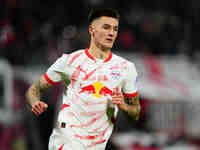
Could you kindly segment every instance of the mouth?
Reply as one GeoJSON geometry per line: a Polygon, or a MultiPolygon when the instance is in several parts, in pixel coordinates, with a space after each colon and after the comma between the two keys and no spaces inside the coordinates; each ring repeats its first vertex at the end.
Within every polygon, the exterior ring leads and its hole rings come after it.
{"type": "Polygon", "coordinates": [[[113,40],[109,38],[107,38],[106,41],[110,43],[114,41],[113,40]]]}

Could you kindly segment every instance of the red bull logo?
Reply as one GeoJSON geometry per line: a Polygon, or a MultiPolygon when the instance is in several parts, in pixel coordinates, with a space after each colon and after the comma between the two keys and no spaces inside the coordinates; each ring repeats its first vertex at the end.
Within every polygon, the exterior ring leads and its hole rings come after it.
{"type": "Polygon", "coordinates": [[[82,88],[81,89],[80,93],[87,92],[88,94],[92,94],[93,96],[97,98],[101,98],[102,96],[106,96],[107,94],[111,95],[112,94],[112,90],[111,90],[102,83],[100,82],[96,82],[90,85],[88,85],[82,88]]]}

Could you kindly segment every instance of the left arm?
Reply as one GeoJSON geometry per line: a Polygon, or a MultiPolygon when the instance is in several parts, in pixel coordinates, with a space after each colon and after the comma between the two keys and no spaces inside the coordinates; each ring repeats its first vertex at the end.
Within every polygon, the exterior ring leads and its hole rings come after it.
{"type": "Polygon", "coordinates": [[[113,93],[114,93],[112,98],[115,100],[113,102],[118,105],[118,107],[129,115],[133,120],[137,120],[139,119],[140,109],[141,109],[139,101],[139,97],[137,87],[138,77],[136,69],[134,64],[129,62],[127,72],[123,83],[121,88],[119,91],[119,88],[114,89],[113,93]],[[122,92],[123,90],[123,94],[122,92]]]}
{"type": "Polygon", "coordinates": [[[139,100],[139,96],[138,95],[132,98],[124,98],[124,100],[126,104],[125,109],[122,108],[122,110],[123,110],[129,114],[134,120],[138,120],[139,118],[139,116],[141,108],[139,100]]]}
{"type": "Polygon", "coordinates": [[[123,93],[120,90],[119,92],[119,88],[115,88],[117,89],[114,89],[112,96],[112,102],[113,104],[117,104],[119,108],[120,109],[127,113],[128,113],[129,117],[130,115],[132,119],[137,120],[139,119],[139,116],[141,108],[140,105],[139,100],[139,96],[137,95],[134,97],[124,97],[123,93]]]}

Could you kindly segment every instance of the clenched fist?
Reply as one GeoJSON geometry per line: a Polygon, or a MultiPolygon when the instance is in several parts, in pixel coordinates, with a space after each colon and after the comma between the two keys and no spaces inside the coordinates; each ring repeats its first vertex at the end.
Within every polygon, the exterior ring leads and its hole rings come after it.
{"type": "Polygon", "coordinates": [[[45,111],[47,111],[45,110],[49,107],[48,106],[45,102],[40,101],[36,101],[36,102],[32,104],[32,106],[31,110],[35,115],[39,115],[45,111]]]}
{"type": "Polygon", "coordinates": [[[117,105],[118,107],[119,108],[123,110],[126,110],[127,106],[126,102],[125,104],[123,93],[121,92],[119,87],[117,87],[113,90],[112,97],[112,103],[117,105]]]}

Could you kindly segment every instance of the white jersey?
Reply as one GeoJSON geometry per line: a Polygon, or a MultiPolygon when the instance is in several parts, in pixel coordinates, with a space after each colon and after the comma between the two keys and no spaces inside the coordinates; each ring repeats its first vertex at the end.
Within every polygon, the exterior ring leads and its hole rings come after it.
{"type": "MultiPolygon", "coordinates": [[[[58,126],[53,130],[52,136],[56,137],[60,136],[63,140],[63,142],[58,142],[60,149],[66,146],[67,144],[66,149],[79,150],[93,149],[97,150],[99,145],[99,149],[105,149],[106,144],[108,140],[111,135],[113,128],[113,124],[108,117],[106,112],[107,108],[108,100],[111,96],[113,89],[117,87],[122,91],[125,97],[133,97],[137,95],[137,73],[135,67],[133,63],[122,58],[114,54],[110,53],[109,57],[105,60],[95,59],[89,54],[88,49],[83,50],[79,50],[73,53],[69,54],[63,54],[47,71],[44,75],[45,79],[51,84],[55,84],[63,79],[61,77],[60,72],[67,74],[71,82],[66,90],[63,95],[63,101],[61,109],[59,113],[57,122],[58,126]]],[[[116,105],[115,117],[116,117],[118,109],[116,105]]]]}

